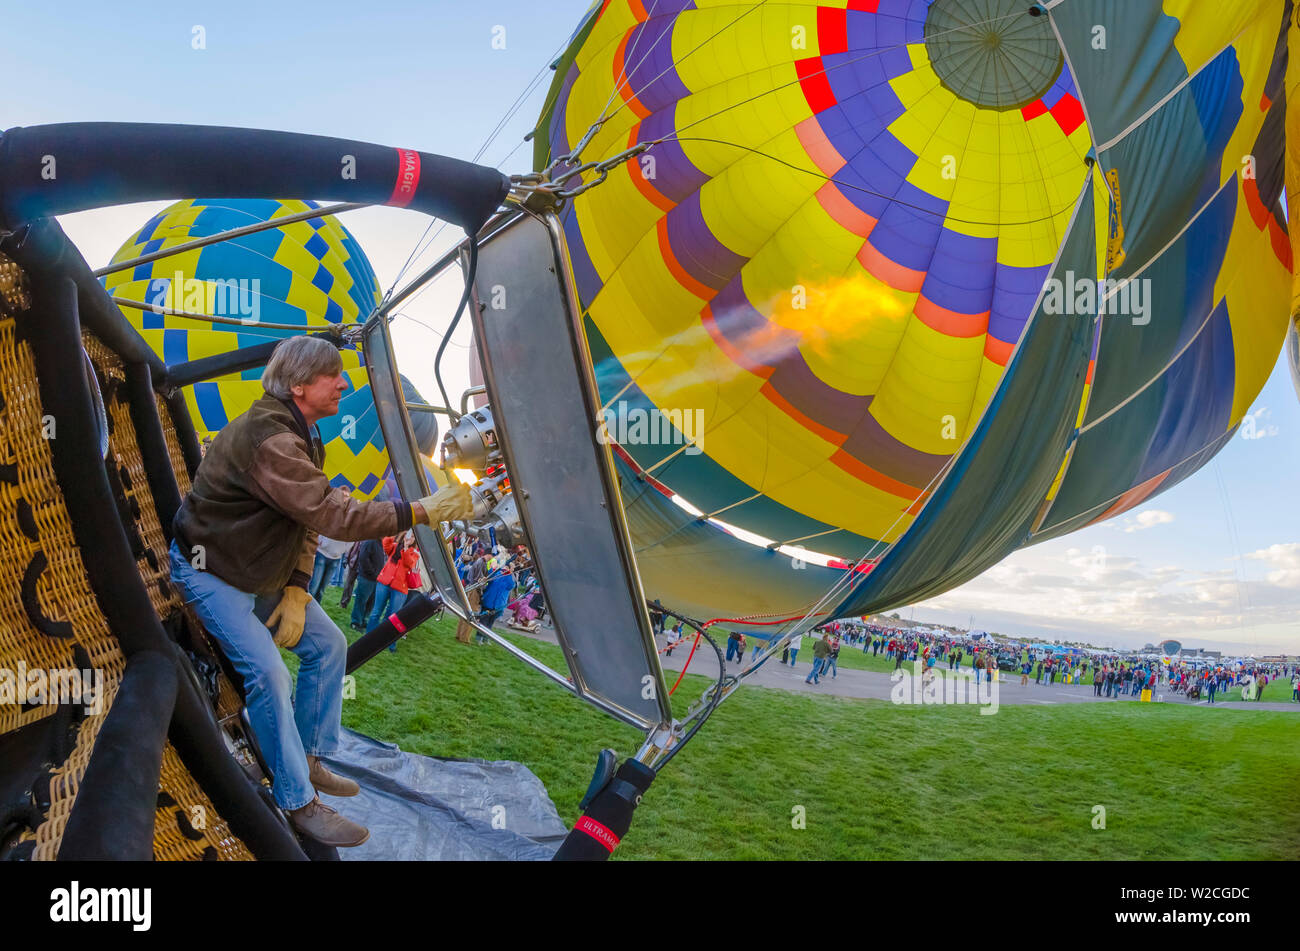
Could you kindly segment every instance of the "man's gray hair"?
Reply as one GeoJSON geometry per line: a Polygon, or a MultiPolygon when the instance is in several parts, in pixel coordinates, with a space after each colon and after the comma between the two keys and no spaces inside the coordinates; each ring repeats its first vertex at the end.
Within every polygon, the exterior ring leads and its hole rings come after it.
{"type": "Polygon", "coordinates": [[[342,369],[342,361],[338,351],[332,344],[321,338],[302,335],[289,338],[277,345],[262,374],[261,381],[266,392],[282,400],[292,399],[292,386],[309,384],[321,375],[336,376],[342,369]]]}

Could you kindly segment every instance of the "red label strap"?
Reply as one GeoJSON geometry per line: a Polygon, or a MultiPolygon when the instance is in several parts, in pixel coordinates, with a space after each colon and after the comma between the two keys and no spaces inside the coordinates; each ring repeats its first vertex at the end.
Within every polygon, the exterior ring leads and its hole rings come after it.
{"type": "Polygon", "coordinates": [[[399,633],[406,633],[407,629],[400,620],[397,614],[392,614],[388,618],[399,633]]]}
{"type": "Polygon", "coordinates": [[[419,153],[413,150],[400,148],[396,150],[398,154],[398,170],[394,190],[387,204],[391,206],[402,207],[407,207],[415,195],[420,176],[420,158],[419,153]]]}
{"type": "Polygon", "coordinates": [[[609,829],[597,821],[587,816],[581,816],[573,828],[583,832],[597,841],[612,853],[619,843],[619,838],[609,829]]]}

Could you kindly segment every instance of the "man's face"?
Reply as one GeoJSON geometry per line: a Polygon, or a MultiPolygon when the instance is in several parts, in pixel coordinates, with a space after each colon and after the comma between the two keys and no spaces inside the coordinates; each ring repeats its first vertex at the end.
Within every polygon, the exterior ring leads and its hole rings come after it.
{"type": "Polygon", "coordinates": [[[294,396],[305,415],[319,419],[337,414],[341,397],[347,387],[347,381],[341,372],[335,375],[323,374],[318,376],[308,384],[293,387],[294,396]]]}

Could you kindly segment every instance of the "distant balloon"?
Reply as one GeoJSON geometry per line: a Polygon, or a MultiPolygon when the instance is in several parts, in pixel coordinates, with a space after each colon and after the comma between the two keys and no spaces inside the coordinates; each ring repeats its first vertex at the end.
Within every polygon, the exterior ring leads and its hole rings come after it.
{"type": "MultiPolygon", "coordinates": [[[[243,325],[214,324],[122,307],[123,313],[165,363],[176,364],[292,336],[296,331],[267,328],[261,324],[285,324],[324,329],[331,324],[364,322],[382,298],[373,269],[357,242],[334,216],[325,216],[225,241],[109,275],[104,282],[110,294],[178,310],[242,319],[243,325]]],[[[333,485],[347,487],[357,498],[372,498],[383,492],[390,463],[360,353],[353,349],[341,350],[348,387],[336,416],[320,420],[319,427],[326,446],[326,471],[333,485]]],[[[178,202],[149,220],[113,257],[119,262],[250,224],[273,220],[317,207],[315,202],[296,201],[197,199],[178,202]]],[[[199,437],[216,432],[262,396],[261,367],[185,388],[185,397],[199,437]]],[[[433,414],[419,413],[411,415],[421,453],[428,455],[436,444],[437,428],[433,414]]],[[[425,402],[406,379],[401,380],[408,402],[425,402]]]]}

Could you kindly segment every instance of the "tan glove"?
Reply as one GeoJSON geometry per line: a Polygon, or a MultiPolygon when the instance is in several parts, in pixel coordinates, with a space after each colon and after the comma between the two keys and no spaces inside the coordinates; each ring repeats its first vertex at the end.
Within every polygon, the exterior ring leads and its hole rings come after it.
{"type": "Polygon", "coordinates": [[[304,631],[306,607],[312,599],[306,590],[297,586],[289,586],[283,589],[282,598],[266,622],[266,626],[275,631],[273,641],[277,646],[290,649],[296,646],[304,631]]]}
{"type": "Polygon", "coordinates": [[[461,482],[444,487],[433,495],[417,500],[427,515],[427,524],[434,524],[444,521],[450,521],[471,518],[473,511],[473,503],[469,487],[461,482]]]}

